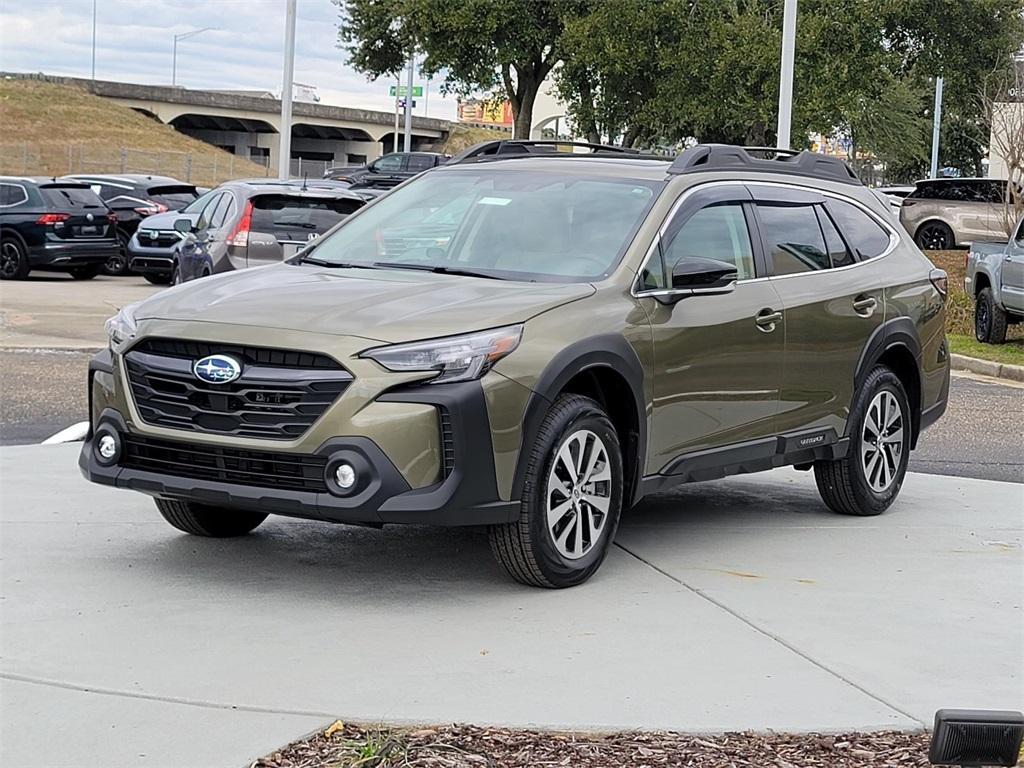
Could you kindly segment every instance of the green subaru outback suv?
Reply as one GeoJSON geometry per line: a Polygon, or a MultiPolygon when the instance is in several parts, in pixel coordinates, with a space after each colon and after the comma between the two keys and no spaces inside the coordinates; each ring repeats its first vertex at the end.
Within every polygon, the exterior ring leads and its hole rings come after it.
{"type": "Polygon", "coordinates": [[[920,432],[944,413],[950,368],[944,330],[946,275],[933,267],[876,197],[840,161],[817,154],[698,144],[671,161],[588,144],[561,152],[543,143],[505,141],[480,146],[382,196],[284,263],[177,286],[123,310],[108,322],[110,345],[90,365],[91,429],[79,462],[90,481],[151,494],[163,518],[182,531],[201,536],[237,536],[253,530],[270,514],[371,526],[396,523],[487,526],[494,555],[514,579],[541,587],[568,587],[596,572],[613,541],[620,515],[649,494],[683,483],[790,465],[813,472],[825,505],[841,514],[876,515],[894,503],[920,432]]]}

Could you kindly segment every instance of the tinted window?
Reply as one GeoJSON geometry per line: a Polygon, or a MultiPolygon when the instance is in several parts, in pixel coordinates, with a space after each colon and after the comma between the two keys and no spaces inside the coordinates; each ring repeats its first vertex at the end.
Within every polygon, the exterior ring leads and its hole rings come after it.
{"type": "Polygon", "coordinates": [[[40,187],[43,196],[49,206],[60,209],[79,208],[105,208],[104,203],[94,191],[86,186],[59,186],[52,185],[40,187]]]}
{"type": "Polygon", "coordinates": [[[928,181],[919,183],[916,190],[908,197],[912,199],[929,199],[968,203],[972,202],[995,203],[1000,203],[1004,200],[1006,182],[998,180],[970,180],[950,179],[946,180],[928,181]]]}
{"type": "Polygon", "coordinates": [[[233,203],[233,196],[227,193],[223,193],[217,205],[212,211],[210,215],[210,228],[217,229],[224,225],[233,203]]]}
{"type": "Polygon", "coordinates": [[[777,205],[758,203],[758,209],[763,229],[763,234],[767,250],[772,261],[774,275],[793,274],[829,268],[831,264],[813,205],[777,205]]]}
{"type": "Polygon", "coordinates": [[[853,204],[831,199],[827,204],[828,209],[848,242],[860,260],[873,258],[881,254],[888,248],[890,241],[889,233],[867,214],[853,204]]]}
{"type": "Polygon", "coordinates": [[[1022,219],[1020,225],[1018,226],[1016,234],[1014,239],[1017,244],[1024,246],[1024,219],[1022,219]]]}
{"type": "Polygon", "coordinates": [[[407,164],[407,170],[412,171],[420,171],[428,169],[434,166],[434,162],[432,157],[427,155],[410,155],[407,164]]]}
{"type": "Polygon", "coordinates": [[[321,235],[364,204],[360,201],[347,199],[299,198],[276,196],[260,196],[252,200],[253,207],[251,225],[253,231],[273,234],[280,240],[307,240],[311,234],[321,235]]]}
{"type": "Polygon", "coordinates": [[[167,186],[151,188],[147,191],[147,197],[157,203],[163,205],[170,210],[181,210],[187,206],[196,199],[197,195],[193,188],[185,186],[167,186]]]}
{"type": "Polygon", "coordinates": [[[581,281],[602,277],[615,266],[664,183],[576,174],[565,168],[555,172],[490,170],[483,165],[454,171],[423,174],[386,195],[325,238],[316,246],[315,257],[326,261],[363,264],[415,263],[419,266],[471,270],[511,280],[581,281]]]}
{"type": "Polygon", "coordinates": [[[826,248],[830,258],[832,267],[841,267],[854,263],[854,258],[847,248],[835,225],[825,210],[820,207],[816,207],[820,224],[825,238],[826,248]]]}
{"type": "Polygon", "coordinates": [[[0,183],[0,206],[11,207],[27,201],[27,194],[23,188],[19,185],[0,183]]]}
{"type": "Polygon", "coordinates": [[[390,154],[384,156],[375,162],[374,170],[383,171],[394,171],[401,170],[403,158],[402,154],[390,154]]]}
{"type": "Polygon", "coordinates": [[[668,283],[674,267],[680,260],[693,257],[718,260],[736,265],[739,280],[755,277],[751,243],[744,213],[740,203],[725,203],[710,206],[695,212],[676,229],[671,224],[662,245],[665,274],[664,282],[668,283]]]}
{"type": "Polygon", "coordinates": [[[225,201],[229,197],[228,193],[221,192],[214,195],[212,199],[206,202],[198,219],[196,225],[196,229],[208,229],[211,225],[211,220],[219,208],[225,201]]]}

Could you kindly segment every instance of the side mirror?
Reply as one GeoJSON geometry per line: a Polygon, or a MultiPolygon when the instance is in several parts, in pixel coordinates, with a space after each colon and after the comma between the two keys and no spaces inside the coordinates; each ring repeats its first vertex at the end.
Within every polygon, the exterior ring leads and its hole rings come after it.
{"type": "Polygon", "coordinates": [[[724,293],[732,290],[738,277],[738,272],[734,264],[712,259],[697,257],[683,257],[672,269],[672,289],[676,291],[689,291],[693,293],[724,293]]]}
{"type": "Polygon", "coordinates": [[[192,232],[194,226],[192,220],[188,218],[179,218],[174,221],[173,228],[178,232],[184,234],[188,234],[192,232]]]}

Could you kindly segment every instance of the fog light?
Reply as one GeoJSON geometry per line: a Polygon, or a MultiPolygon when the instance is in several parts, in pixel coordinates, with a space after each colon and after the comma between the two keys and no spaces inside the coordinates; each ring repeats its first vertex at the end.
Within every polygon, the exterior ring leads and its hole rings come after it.
{"type": "Polygon", "coordinates": [[[117,459],[119,452],[119,445],[116,436],[108,432],[101,432],[96,439],[96,453],[101,463],[106,464],[111,464],[117,459]]]}
{"type": "Polygon", "coordinates": [[[353,467],[349,464],[345,463],[340,463],[335,470],[335,481],[340,488],[344,490],[349,490],[355,485],[356,479],[356,473],[353,467]]]}

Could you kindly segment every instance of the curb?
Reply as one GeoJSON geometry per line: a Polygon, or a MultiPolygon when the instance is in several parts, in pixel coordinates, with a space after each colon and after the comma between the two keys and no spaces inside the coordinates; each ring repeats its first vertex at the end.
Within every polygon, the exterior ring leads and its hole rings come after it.
{"type": "Polygon", "coordinates": [[[956,354],[950,354],[951,368],[958,370],[966,370],[977,374],[1020,382],[1024,382],[1024,366],[1000,363],[956,354]]]}

